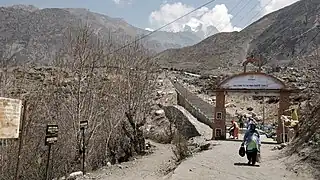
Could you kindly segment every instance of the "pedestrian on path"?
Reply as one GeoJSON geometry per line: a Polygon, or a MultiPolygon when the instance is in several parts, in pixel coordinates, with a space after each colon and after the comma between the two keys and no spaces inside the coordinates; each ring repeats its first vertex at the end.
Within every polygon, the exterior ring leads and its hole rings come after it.
{"type": "Polygon", "coordinates": [[[248,160],[248,164],[255,164],[257,160],[258,154],[260,154],[260,150],[261,144],[260,135],[258,131],[256,129],[256,124],[254,123],[250,123],[249,126],[248,130],[245,134],[243,141],[242,146],[245,145],[246,147],[246,152],[248,160]]]}
{"type": "Polygon", "coordinates": [[[234,120],[231,121],[232,125],[229,129],[230,138],[232,135],[232,139],[238,139],[239,137],[239,127],[236,121],[234,120]]]}

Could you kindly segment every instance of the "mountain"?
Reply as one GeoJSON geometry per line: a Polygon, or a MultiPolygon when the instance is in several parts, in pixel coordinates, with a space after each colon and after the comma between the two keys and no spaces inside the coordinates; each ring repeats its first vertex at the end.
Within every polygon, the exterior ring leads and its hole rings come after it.
{"type": "Polygon", "coordinates": [[[198,72],[211,71],[221,67],[240,66],[243,61],[247,56],[252,55],[261,59],[266,64],[272,64],[287,63],[297,58],[315,54],[319,50],[320,38],[320,16],[318,14],[320,10],[320,0],[303,0],[300,1],[263,17],[239,32],[219,33],[209,37],[199,43],[192,46],[167,50],[159,54],[155,59],[162,67],[173,68],[198,72]]]}
{"type": "MultiPolygon", "coordinates": [[[[149,31],[132,26],[120,18],[114,18],[104,15],[92,12],[86,9],[58,8],[51,8],[39,9],[30,5],[16,5],[8,7],[0,7],[0,54],[15,54],[17,61],[41,62],[40,63],[46,62],[54,56],[61,47],[61,43],[64,37],[64,33],[68,27],[75,26],[82,22],[86,22],[93,28],[94,32],[104,38],[112,38],[114,42],[122,44],[134,40],[135,38],[143,36],[150,33],[149,31]]],[[[198,43],[203,39],[194,33],[188,32],[182,32],[176,33],[159,31],[143,39],[143,45],[148,49],[156,53],[171,48],[179,48],[192,45],[198,43]]]]}

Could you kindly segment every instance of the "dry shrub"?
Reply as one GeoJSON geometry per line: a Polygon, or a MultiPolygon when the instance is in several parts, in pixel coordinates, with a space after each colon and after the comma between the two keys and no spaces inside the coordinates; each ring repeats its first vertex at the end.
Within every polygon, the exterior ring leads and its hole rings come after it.
{"type": "MultiPolygon", "coordinates": [[[[144,137],[141,128],[144,124],[150,106],[149,95],[152,90],[155,75],[152,71],[152,65],[146,57],[148,55],[142,47],[137,43],[117,53],[109,55],[112,45],[112,41],[103,41],[93,32],[89,26],[72,27],[67,31],[63,47],[57,56],[51,67],[7,67],[3,65],[0,74],[1,96],[6,97],[27,100],[26,117],[21,135],[22,139],[22,152],[20,160],[19,179],[23,180],[44,179],[48,147],[44,144],[46,124],[57,124],[59,128],[59,138],[57,143],[52,146],[52,155],[50,167],[50,178],[65,176],[71,172],[81,170],[82,140],[79,125],[79,121],[88,120],[89,126],[85,132],[86,160],[86,170],[92,170],[105,165],[107,161],[124,161],[134,154],[144,154],[144,137]]],[[[17,159],[18,141],[9,141],[8,146],[0,147],[0,180],[9,180],[14,179],[17,159]]]]}
{"type": "Polygon", "coordinates": [[[191,155],[191,151],[190,153],[188,146],[188,141],[184,136],[179,133],[175,133],[174,137],[172,142],[173,144],[172,150],[175,156],[174,159],[178,162],[182,161],[183,160],[191,155]]]}
{"type": "Polygon", "coordinates": [[[300,112],[298,133],[287,149],[288,155],[296,155],[300,158],[298,161],[293,163],[291,167],[296,166],[298,167],[301,162],[310,164],[316,170],[315,174],[319,174],[320,160],[320,120],[320,100],[319,96],[320,92],[320,80],[320,67],[318,63],[320,59],[318,55],[311,57],[311,56],[307,59],[303,59],[303,63],[299,61],[300,65],[304,63],[306,67],[309,77],[311,81],[307,84],[307,88],[300,94],[305,94],[308,98],[308,100],[304,101],[302,108],[300,112]]]}

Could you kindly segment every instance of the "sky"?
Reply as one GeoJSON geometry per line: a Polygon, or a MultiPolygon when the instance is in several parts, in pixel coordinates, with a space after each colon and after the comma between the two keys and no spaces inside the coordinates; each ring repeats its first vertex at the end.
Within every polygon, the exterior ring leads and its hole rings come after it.
{"type": "MultiPolygon", "coordinates": [[[[22,4],[33,5],[40,8],[48,8],[52,7],[65,8],[85,8],[91,11],[107,15],[111,17],[121,18],[130,24],[143,29],[154,30],[184,15],[209,1],[210,0],[0,0],[0,6],[8,6],[16,4],[22,4]]],[[[207,27],[213,25],[220,31],[239,31],[249,24],[266,14],[277,10],[298,1],[299,0],[215,0],[214,2],[203,7],[191,14],[168,26],[162,30],[174,32],[183,31],[186,25],[192,28],[199,28],[199,24],[201,24],[200,28],[204,30],[208,30],[207,27]]]]}

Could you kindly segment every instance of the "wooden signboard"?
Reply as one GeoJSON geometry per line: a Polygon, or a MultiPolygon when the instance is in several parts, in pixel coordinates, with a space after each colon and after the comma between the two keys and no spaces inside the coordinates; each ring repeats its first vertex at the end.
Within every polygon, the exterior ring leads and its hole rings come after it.
{"type": "Polygon", "coordinates": [[[21,115],[22,103],[22,101],[18,99],[13,99],[0,97],[0,139],[8,139],[19,138],[19,131],[21,115]]]}

